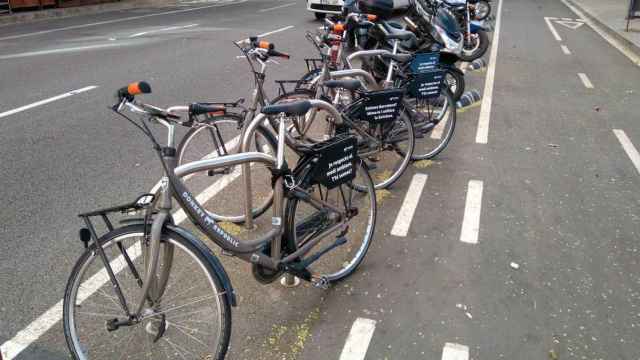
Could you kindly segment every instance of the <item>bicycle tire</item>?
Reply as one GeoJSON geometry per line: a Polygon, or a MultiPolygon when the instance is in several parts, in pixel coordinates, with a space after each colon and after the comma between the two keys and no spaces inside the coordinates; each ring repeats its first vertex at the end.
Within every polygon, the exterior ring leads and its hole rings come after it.
{"type": "MultiPolygon", "coordinates": [[[[87,346],[82,344],[78,335],[76,309],[91,309],[86,304],[91,297],[113,288],[106,273],[104,266],[96,252],[97,244],[93,244],[85,250],[76,263],[67,282],[63,305],[63,323],[65,338],[69,349],[74,359],[85,360],[89,358],[87,346]],[[94,270],[88,268],[95,259],[101,268],[96,269],[94,275],[89,274],[89,278],[83,281],[82,276],[89,270],[94,270]],[[82,286],[87,286],[80,295],[82,286]]],[[[231,332],[231,306],[229,298],[226,294],[221,276],[209,260],[215,255],[202,243],[196,239],[190,239],[183,236],[174,231],[164,228],[162,234],[161,243],[164,248],[169,243],[174,250],[181,250],[193,260],[194,264],[179,263],[174,265],[182,266],[179,270],[184,271],[189,270],[187,275],[190,280],[184,283],[194,289],[199,285],[195,276],[196,272],[187,265],[198,267],[204,272],[206,280],[213,290],[212,299],[216,299],[216,306],[219,317],[218,335],[216,345],[205,351],[207,358],[223,360],[228,349],[231,332]]],[[[165,318],[166,314],[181,308],[187,310],[192,309],[187,307],[197,302],[193,302],[182,307],[178,306],[154,314],[145,326],[143,322],[126,328],[143,327],[137,329],[139,333],[145,333],[142,338],[150,336],[150,325],[158,319],[157,315],[162,314],[163,334],[154,344],[158,347],[146,354],[148,359],[163,359],[157,355],[165,344],[171,344],[170,337],[175,341],[174,332],[178,338],[182,326],[174,318],[165,318]]],[[[144,224],[136,224],[122,227],[109,232],[101,237],[97,243],[108,252],[110,247],[134,237],[144,238],[144,224]]],[[[90,335],[101,342],[114,337],[120,330],[108,331],[104,323],[97,322],[97,332],[90,335]]],[[[179,295],[172,299],[163,299],[170,304],[183,295],[183,289],[171,282],[163,296],[176,295],[165,293],[175,285],[179,295]]],[[[126,271],[117,271],[117,260],[124,264],[123,257],[111,261],[114,273],[118,276],[125,277],[121,273],[126,271]]],[[[91,354],[95,359],[113,358],[113,354],[91,354]]],[[[120,344],[117,350],[127,351],[133,337],[125,344],[120,344]]],[[[138,256],[132,256],[132,262],[144,257],[139,253],[138,256]]],[[[180,273],[171,272],[171,278],[179,277],[180,273]]],[[[134,255],[136,251],[132,246],[126,248],[134,255]]],[[[134,289],[138,291],[138,297],[140,292],[139,285],[135,284],[134,289]]],[[[207,318],[199,311],[199,320],[207,318]]],[[[167,358],[173,358],[164,349],[164,354],[167,358]]],[[[171,345],[174,355],[178,348],[171,345]]],[[[189,347],[189,353],[195,352],[194,347],[189,347]]],[[[143,344],[150,346],[149,342],[142,341],[139,345],[143,344]]],[[[208,299],[200,297],[198,303],[208,299]]],[[[206,327],[210,332],[214,325],[206,327]]],[[[120,308],[121,315],[125,315],[124,311],[120,308]]],[[[137,305],[137,301],[130,301],[133,304],[137,305]]],[[[124,287],[124,281],[119,284],[124,287]]]]}
{"type": "Polygon", "coordinates": [[[439,117],[437,125],[429,130],[423,131],[423,125],[420,123],[416,123],[416,117],[411,117],[416,133],[422,130],[423,134],[416,136],[416,144],[411,158],[415,161],[420,160],[425,160],[434,158],[442,152],[448,145],[454,135],[457,118],[457,110],[453,96],[447,87],[443,85],[441,94],[445,97],[446,104],[449,104],[439,117]]]}
{"type": "MultiPolygon", "coordinates": [[[[365,199],[358,203],[363,205],[358,209],[358,215],[360,215],[360,209],[364,207],[368,206],[368,214],[361,244],[355,252],[347,250],[343,257],[346,244],[339,247],[326,254],[317,262],[311,265],[311,269],[315,272],[324,277],[331,283],[340,281],[353,274],[364,259],[373,239],[376,224],[377,214],[376,194],[372,179],[366,167],[362,161],[358,161],[356,171],[361,176],[354,180],[359,182],[358,184],[348,183],[340,187],[349,187],[357,193],[356,196],[361,196],[365,199]],[[332,263],[334,267],[336,263],[341,270],[328,273],[318,272],[319,269],[324,269],[332,263]],[[335,259],[336,253],[339,253],[340,259],[335,259]],[[355,254],[351,259],[350,253],[355,254]],[[327,261],[330,257],[333,261],[327,261]],[[347,266],[341,266],[345,264],[346,262],[347,266]]],[[[298,240],[296,235],[300,224],[296,222],[296,213],[305,219],[309,218],[300,205],[306,202],[297,197],[293,197],[287,201],[285,212],[285,239],[289,242],[289,246],[294,249],[299,245],[298,240]]],[[[350,220],[349,225],[349,233],[358,235],[361,229],[353,230],[356,226],[350,220]]],[[[359,221],[364,220],[364,217],[356,219],[359,221]]],[[[322,247],[322,241],[321,243],[315,247],[322,247]]],[[[297,182],[304,182],[299,178],[297,182]]],[[[328,191],[325,196],[329,197],[328,191]]],[[[316,186],[321,186],[316,184],[311,187],[316,186]]],[[[310,210],[314,206],[309,206],[310,210]]]]}

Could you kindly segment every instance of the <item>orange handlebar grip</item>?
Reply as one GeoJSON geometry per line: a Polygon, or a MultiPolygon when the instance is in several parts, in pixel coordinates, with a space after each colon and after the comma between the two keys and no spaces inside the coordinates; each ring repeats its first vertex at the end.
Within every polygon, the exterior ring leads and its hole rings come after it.
{"type": "Polygon", "coordinates": [[[142,93],[141,89],[140,88],[140,83],[138,82],[134,82],[136,83],[132,83],[127,86],[127,92],[131,95],[138,95],[142,93]]]}

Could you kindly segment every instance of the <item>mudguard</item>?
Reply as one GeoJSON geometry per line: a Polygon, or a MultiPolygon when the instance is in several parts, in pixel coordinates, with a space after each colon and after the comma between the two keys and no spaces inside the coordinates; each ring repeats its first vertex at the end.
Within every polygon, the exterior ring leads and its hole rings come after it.
{"type": "Polygon", "coordinates": [[[487,30],[485,26],[484,25],[484,21],[473,20],[471,21],[470,22],[470,29],[471,33],[476,33],[481,30],[485,31],[487,30]]]}
{"type": "Polygon", "coordinates": [[[225,291],[225,295],[233,307],[237,306],[236,296],[227,273],[220,261],[210,250],[203,245],[201,241],[188,231],[178,226],[167,224],[165,226],[168,230],[172,231],[185,238],[190,240],[196,247],[205,247],[200,249],[204,255],[208,253],[207,260],[216,273],[225,291]]]}

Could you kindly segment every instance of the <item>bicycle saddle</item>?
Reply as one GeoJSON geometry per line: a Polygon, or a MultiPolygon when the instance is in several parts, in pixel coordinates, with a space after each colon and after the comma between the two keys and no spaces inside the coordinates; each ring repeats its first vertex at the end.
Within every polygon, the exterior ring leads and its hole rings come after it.
{"type": "Polygon", "coordinates": [[[307,100],[297,101],[288,103],[268,105],[262,108],[261,112],[266,115],[276,115],[282,113],[284,113],[289,116],[298,116],[303,115],[307,113],[311,107],[311,103],[307,100]]]}
{"type": "Polygon", "coordinates": [[[359,80],[355,79],[342,79],[338,80],[329,80],[325,82],[324,81],[324,86],[328,87],[329,88],[343,88],[351,91],[355,91],[360,89],[361,87],[362,89],[362,84],[359,80]]]}

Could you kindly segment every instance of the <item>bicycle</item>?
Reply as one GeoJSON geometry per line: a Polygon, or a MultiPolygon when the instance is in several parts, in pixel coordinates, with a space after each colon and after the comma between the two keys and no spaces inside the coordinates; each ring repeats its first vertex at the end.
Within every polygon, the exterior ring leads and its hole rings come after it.
{"type": "Polygon", "coordinates": [[[277,152],[275,156],[259,152],[244,152],[177,165],[175,142],[175,127],[183,124],[180,117],[167,110],[137,101],[135,96],[152,92],[148,83],[140,82],[118,90],[118,101],[112,109],[139,129],[149,138],[164,170],[160,191],[155,194],[144,194],[133,203],[79,214],[86,226],[79,232],[85,250],[74,267],[67,283],[63,306],[64,333],[70,351],[74,359],[139,357],[147,359],[180,358],[223,359],[228,349],[231,327],[231,306],[237,306],[233,287],[220,261],[195,235],[174,223],[171,214],[174,198],[193,224],[225,253],[251,263],[254,277],[262,283],[272,282],[285,272],[323,288],[352,274],[363,260],[371,242],[376,220],[376,199],[372,181],[356,150],[357,141],[353,135],[345,134],[316,145],[296,149],[302,155],[293,169],[288,169],[284,149],[285,124],[287,117],[303,115],[311,109],[323,109],[338,117],[342,116],[331,104],[317,100],[267,106],[248,125],[240,146],[247,147],[256,128],[269,117],[277,116],[279,120],[277,152]],[[265,163],[272,172],[272,184],[274,195],[272,227],[267,234],[256,239],[240,240],[222,229],[187,188],[182,178],[195,173],[212,171],[234,165],[249,165],[253,162],[265,163]],[[163,125],[168,131],[167,143],[162,147],[149,127],[151,123],[163,125]],[[117,229],[112,223],[113,213],[143,213],[143,218],[125,218],[117,229]],[[96,217],[105,223],[106,233],[99,236],[93,221],[96,217]],[[138,122],[124,113],[124,108],[141,116],[138,122]]]}

